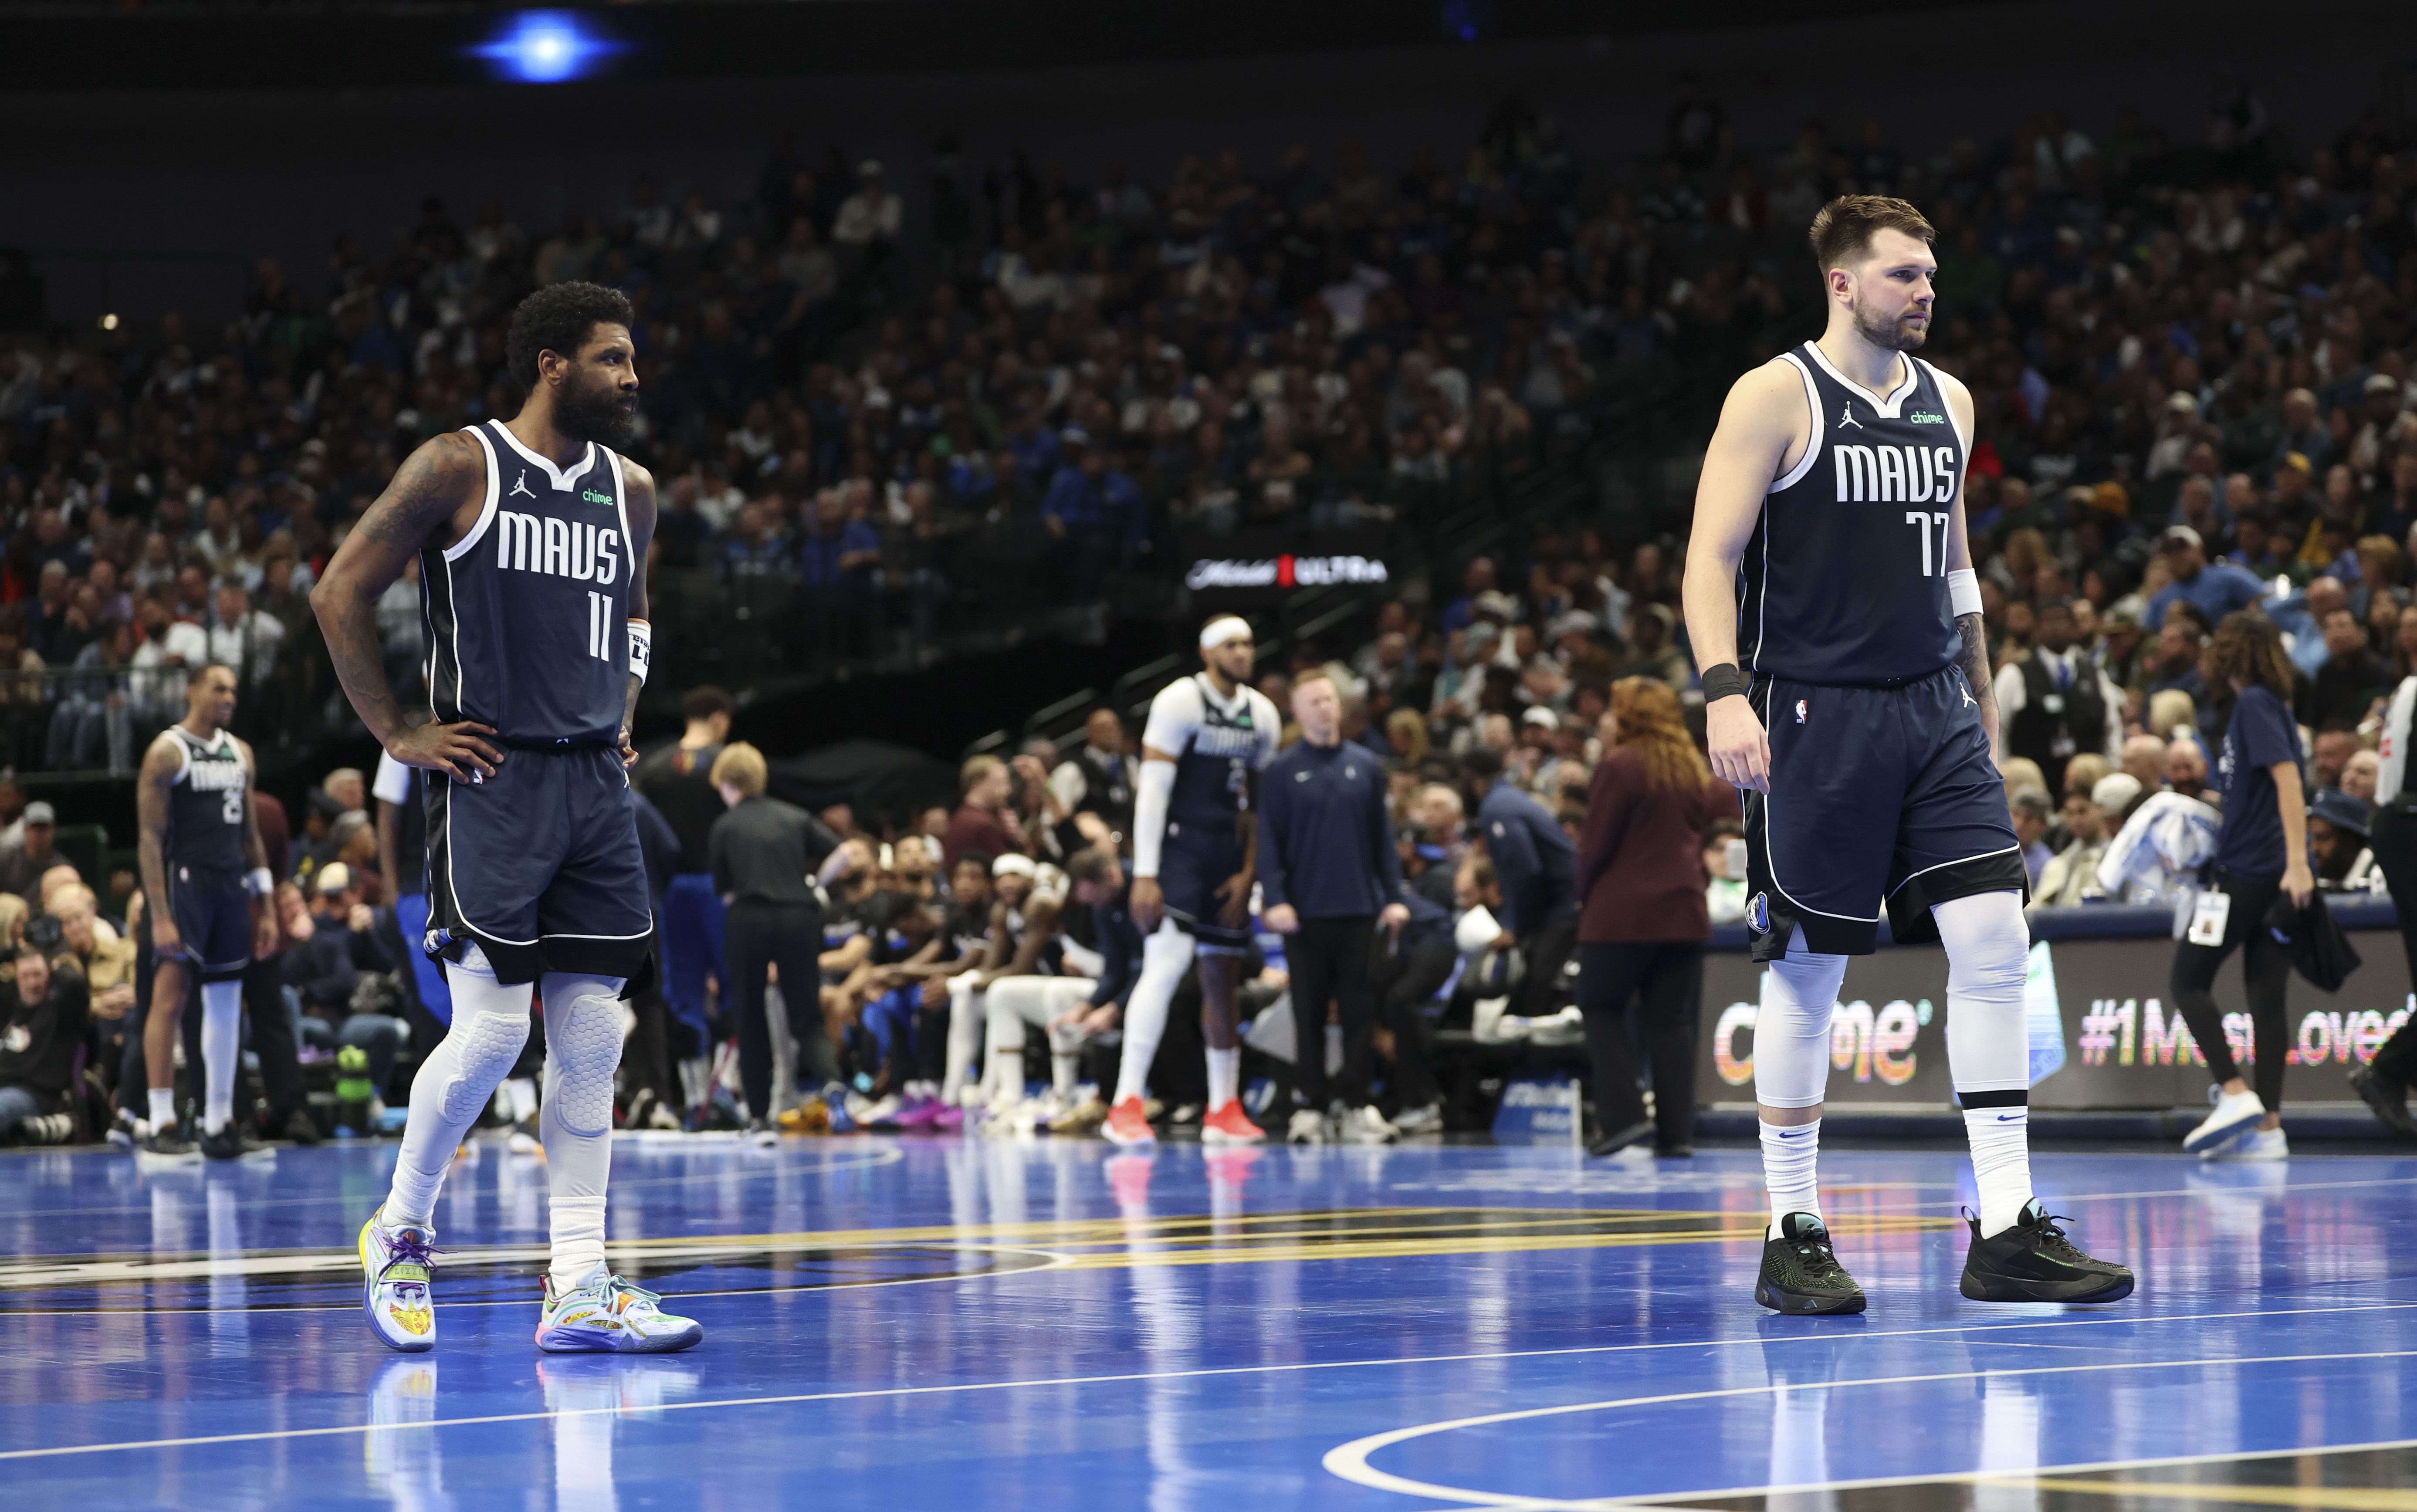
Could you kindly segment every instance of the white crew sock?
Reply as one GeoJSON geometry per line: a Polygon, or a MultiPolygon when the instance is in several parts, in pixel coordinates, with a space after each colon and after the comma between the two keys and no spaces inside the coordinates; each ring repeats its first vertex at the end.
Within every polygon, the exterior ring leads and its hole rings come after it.
{"type": "Polygon", "coordinates": [[[1759,1136],[1771,1217],[1771,1233],[1775,1238],[1777,1221],[1791,1212],[1821,1217],[1816,1184],[1820,1122],[1817,1118],[1804,1125],[1784,1126],[1759,1122],[1759,1136]]]}
{"type": "Polygon", "coordinates": [[[1238,1094],[1240,1050],[1237,1047],[1223,1050],[1208,1048],[1206,1052],[1208,1091],[1208,1111],[1212,1112],[1235,1100],[1238,1094]]]}
{"type": "Polygon", "coordinates": [[[174,1128],[177,1122],[173,1088],[152,1088],[147,1090],[149,1112],[148,1121],[155,1132],[174,1128]]]}
{"type": "Polygon", "coordinates": [[[2028,1161],[2028,1107],[1969,1108],[1964,1113],[1979,1196],[1981,1235],[1988,1238],[2014,1225],[2033,1195],[2028,1161]]]}
{"type": "Polygon", "coordinates": [[[241,984],[238,980],[205,982],[201,990],[204,1010],[202,1039],[205,1089],[203,1129],[205,1134],[218,1134],[232,1120],[236,1081],[240,1068],[241,984]]]}
{"type": "Polygon", "coordinates": [[[1060,1099],[1071,1101],[1077,1086],[1080,1060],[1079,1053],[1059,1052],[1053,1050],[1051,1059],[1053,1091],[1060,1099]]]}

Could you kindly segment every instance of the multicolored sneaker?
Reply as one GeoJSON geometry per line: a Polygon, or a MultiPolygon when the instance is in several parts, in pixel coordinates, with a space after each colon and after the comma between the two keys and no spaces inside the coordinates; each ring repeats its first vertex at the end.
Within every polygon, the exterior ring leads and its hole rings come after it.
{"type": "Polygon", "coordinates": [[[539,1349],[551,1353],[668,1353],[691,1348],[702,1340],[703,1329],[695,1321],[661,1311],[659,1295],[636,1287],[600,1267],[581,1287],[557,1292],[549,1274],[544,1279],[544,1303],[535,1338],[539,1349]]]}
{"type": "Polygon", "coordinates": [[[365,1276],[363,1306],[374,1333],[388,1347],[407,1353],[431,1350],[435,1342],[432,1281],[434,1267],[433,1231],[423,1226],[385,1227],[382,1203],[362,1227],[357,1244],[365,1276]]]}

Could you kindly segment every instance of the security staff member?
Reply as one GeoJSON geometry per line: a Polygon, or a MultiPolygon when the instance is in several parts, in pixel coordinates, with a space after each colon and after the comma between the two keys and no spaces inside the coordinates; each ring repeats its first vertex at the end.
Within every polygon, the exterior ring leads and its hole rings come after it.
{"type": "Polygon", "coordinates": [[[1351,1142],[1386,1142],[1397,1132],[1369,1102],[1370,1051],[1375,1014],[1368,972],[1376,927],[1397,932],[1410,915],[1397,897],[1403,878],[1385,799],[1387,785],[1380,761],[1363,748],[1342,742],[1342,700],[1330,678],[1313,674],[1295,685],[1290,707],[1302,739],[1276,757],[1261,779],[1257,874],[1265,926],[1285,937],[1296,1028],[1295,1102],[1288,1136],[1296,1143],[1324,1142],[1329,1092],[1324,1057],[1329,1005],[1339,1005],[1345,1058],[1336,1095],[1345,1109],[1337,1134],[1351,1142]]]}
{"type": "MultiPolygon", "coordinates": [[[[2417,980],[2417,789],[2407,781],[2412,715],[2417,715],[2417,675],[2402,679],[2386,710],[2369,846],[2394,900],[2413,980],[2417,980]]],[[[2417,1018],[2398,1029],[2377,1051],[2371,1063],[2349,1072],[2349,1081],[2385,1126],[2403,1138],[2417,1139],[2417,1122],[2407,1106],[2410,1084],[2417,1081],[2417,1018]]]]}
{"type": "Polygon", "coordinates": [[[803,1061],[823,1082],[836,1075],[836,1058],[824,1031],[819,993],[823,909],[813,885],[816,872],[840,846],[839,839],[813,814],[765,794],[768,764],[756,747],[741,742],[723,748],[710,773],[729,809],[710,829],[707,846],[714,886],[728,909],[722,980],[727,1002],[737,1013],[742,1087],[749,1105],[752,1133],[770,1131],[773,1056],[766,1011],[767,968],[778,965],[791,1032],[803,1061]]]}
{"type": "Polygon", "coordinates": [[[1993,681],[2006,752],[2036,762],[2047,779],[2053,798],[2060,804],[2065,771],[2071,757],[2082,751],[2097,751],[2120,766],[2124,699],[2113,683],[2075,643],[2076,627],[2070,602],[2047,598],[2038,608],[2038,645],[2029,656],[2003,667],[1993,681]]]}

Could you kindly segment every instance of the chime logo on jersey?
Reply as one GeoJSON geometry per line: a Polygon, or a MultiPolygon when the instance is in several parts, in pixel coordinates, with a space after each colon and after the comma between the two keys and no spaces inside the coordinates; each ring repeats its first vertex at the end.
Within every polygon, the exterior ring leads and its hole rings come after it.
{"type": "Polygon", "coordinates": [[[1926,502],[1935,498],[1942,502],[1953,498],[1957,468],[1955,447],[1859,444],[1832,446],[1836,483],[1836,502],[1926,502]]]}
{"type": "Polygon", "coordinates": [[[616,577],[620,537],[616,529],[548,516],[499,511],[494,522],[498,533],[497,566],[503,568],[542,573],[610,585],[616,577]]]}

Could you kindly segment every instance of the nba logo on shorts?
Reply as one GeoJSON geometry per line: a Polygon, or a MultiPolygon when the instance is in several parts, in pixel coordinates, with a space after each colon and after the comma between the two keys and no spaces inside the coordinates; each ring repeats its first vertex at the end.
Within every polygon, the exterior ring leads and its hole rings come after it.
{"type": "Polygon", "coordinates": [[[1750,900],[1745,911],[1745,918],[1751,931],[1756,934],[1768,933],[1770,930],[1770,915],[1766,893],[1757,892],[1750,900]]]}
{"type": "Polygon", "coordinates": [[[1795,708],[1796,722],[1801,725],[1806,723],[1807,714],[1807,700],[1801,699],[1796,702],[1795,708]]]}

